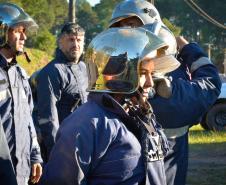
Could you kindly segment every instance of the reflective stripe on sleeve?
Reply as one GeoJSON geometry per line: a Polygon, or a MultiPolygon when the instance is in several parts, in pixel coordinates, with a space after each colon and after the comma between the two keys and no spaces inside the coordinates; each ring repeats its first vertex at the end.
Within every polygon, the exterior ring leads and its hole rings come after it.
{"type": "Polygon", "coordinates": [[[200,58],[194,62],[192,63],[191,68],[191,72],[194,72],[196,70],[200,67],[206,65],[211,64],[213,63],[209,60],[210,59],[206,57],[202,57],[200,58]]]}
{"type": "Polygon", "coordinates": [[[39,124],[44,124],[49,122],[49,119],[39,119],[39,124]]]}
{"type": "Polygon", "coordinates": [[[4,100],[10,97],[10,94],[7,88],[6,90],[0,91],[0,101],[4,100]]]}
{"type": "Polygon", "coordinates": [[[167,138],[172,138],[172,139],[182,136],[188,132],[189,126],[184,126],[184,127],[169,129],[163,129],[164,132],[167,138]]]}

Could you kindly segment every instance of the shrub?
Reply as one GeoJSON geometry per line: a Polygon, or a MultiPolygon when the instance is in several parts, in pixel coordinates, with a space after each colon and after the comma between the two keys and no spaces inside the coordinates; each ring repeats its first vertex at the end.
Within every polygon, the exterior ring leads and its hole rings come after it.
{"type": "Polygon", "coordinates": [[[40,30],[42,31],[38,32],[36,36],[31,38],[32,40],[32,47],[33,47],[46,52],[51,55],[52,55],[55,49],[56,45],[56,37],[51,33],[47,30],[40,30]]]}
{"type": "Polygon", "coordinates": [[[26,51],[28,55],[32,62],[28,63],[24,55],[20,55],[17,59],[19,64],[25,69],[28,74],[29,75],[30,75],[39,69],[45,66],[53,57],[53,56],[43,51],[36,49],[26,49],[26,51]]]}

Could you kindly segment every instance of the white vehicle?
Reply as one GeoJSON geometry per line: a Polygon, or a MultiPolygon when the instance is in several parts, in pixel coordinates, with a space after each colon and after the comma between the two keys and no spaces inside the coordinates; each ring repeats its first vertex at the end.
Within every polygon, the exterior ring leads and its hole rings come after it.
{"type": "Polygon", "coordinates": [[[202,119],[201,123],[202,127],[208,130],[212,130],[217,131],[226,130],[226,81],[224,76],[222,76],[222,83],[221,92],[216,102],[215,103],[208,111],[202,119]]]}

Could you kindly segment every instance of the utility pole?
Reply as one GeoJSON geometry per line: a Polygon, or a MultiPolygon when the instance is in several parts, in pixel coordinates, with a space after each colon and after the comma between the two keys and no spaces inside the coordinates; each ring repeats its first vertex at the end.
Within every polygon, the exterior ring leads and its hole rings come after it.
{"type": "Polygon", "coordinates": [[[203,44],[207,46],[207,53],[210,60],[211,58],[211,46],[214,44],[206,43],[207,44],[203,44]]]}
{"type": "Polygon", "coordinates": [[[226,76],[226,47],[224,50],[224,63],[223,61],[224,69],[224,73],[226,76]]]}
{"type": "Polygon", "coordinates": [[[76,0],[69,0],[69,16],[68,14],[69,18],[69,22],[71,22],[75,23],[76,21],[76,12],[75,8],[76,0]]]}

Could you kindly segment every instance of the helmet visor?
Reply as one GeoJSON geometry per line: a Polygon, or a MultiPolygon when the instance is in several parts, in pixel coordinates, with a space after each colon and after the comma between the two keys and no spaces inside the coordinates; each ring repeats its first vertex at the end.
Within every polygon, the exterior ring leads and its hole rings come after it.
{"type": "Polygon", "coordinates": [[[138,68],[139,62],[151,52],[160,48],[164,48],[166,45],[163,41],[156,36],[150,32],[142,28],[112,28],[103,32],[93,39],[88,48],[86,54],[85,60],[88,66],[89,84],[88,90],[96,92],[123,93],[133,93],[137,89],[139,85],[138,80],[138,68]]]}
{"type": "Polygon", "coordinates": [[[34,20],[21,8],[14,4],[8,3],[0,3],[0,13],[1,11],[0,18],[0,22],[1,22],[11,28],[13,28],[19,26],[24,26],[29,32],[33,32],[37,31],[38,27],[38,26],[34,20]]]}

